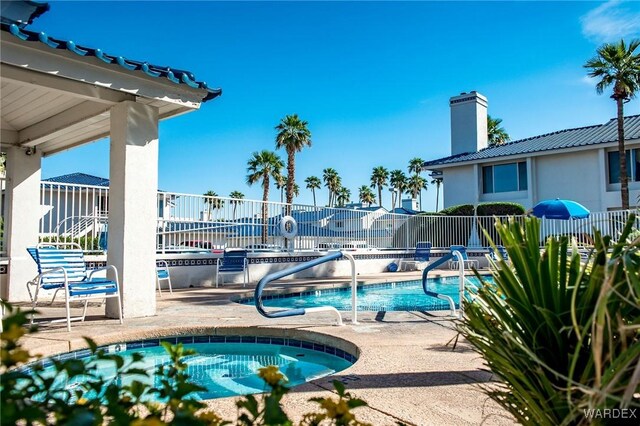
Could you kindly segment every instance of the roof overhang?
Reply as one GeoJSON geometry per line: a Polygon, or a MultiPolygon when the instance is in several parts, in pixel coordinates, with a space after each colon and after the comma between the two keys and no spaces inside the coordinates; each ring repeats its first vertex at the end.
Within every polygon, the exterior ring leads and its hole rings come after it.
{"type": "Polygon", "coordinates": [[[30,148],[37,148],[45,156],[106,137],[110,134],[110,109],[119,102],[134,101],[158,108],[160,120],[197,110],[210,92],[203,88],[194,88],[184,84],[177,84],[165,79],[154,78],[143,73],[105,63],[96,57],[84,57],[65,49],[54,49],[42,43],[24,41],[5,31],[0,31],[1,128],[1,143],[30,148]]]}
{"type": "MultiPolygon", "coordinates": [[[[514,161],[532,157],[538,157],[552,155],[561,155],[592,150],[616,148],[618,147],[617,141],[604,142],[576,147],[571,147],[559,149],[554,149],[538,151],[486,158],[434,165],[423,166],[423,170],[436,171],[436,172],[457,167],[471,166],[476,164],[499,163],[514,161]]],[[[640,144],[640,139],[625,140],[625,147],[631,145],[635,150],[636,144],[640,144]]]]}

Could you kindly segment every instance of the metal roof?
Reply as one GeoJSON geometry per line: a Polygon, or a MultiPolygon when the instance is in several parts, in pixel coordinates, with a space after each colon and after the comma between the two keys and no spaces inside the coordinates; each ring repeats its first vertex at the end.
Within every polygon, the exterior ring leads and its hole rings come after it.
{"type": "Polygon", "coordinates": [[[74,173],[43,179],[43,181],[48,182],[63,183],[75,185],[85,185],[98,186],[109,187],[109,179],[99,177],[83,173],[78,172],[74,173]]]}
{"type": "Polygon", "coordinates": [[[211,100],[221,95],[222,90],[218,88],[210,88],[206,82],[196,80],[195,76],[191,72],[174,68],[167,66],[159,66],[118,56],[108,54],[99,49],[79,45],[72,41],[59,39],[51,37],[44,32],[37,32],[24,29],[15,24],[9,25],[3,22],[0,27],[2,31],[6,32],[23,41],[37,43],[45,46],[51,49],[60,49],[70,51],[81,57],[94,57],[99,59],[105,63],[120,67],[129,71],[139,71],[150,77],[157,78],[166,79],[176,84],[183,84],[195,89],[205,89],[208,94],[201,100],[204,102],[211,100]]]}
{"type": "MultiPolygon", "coordinates": [[[[477,152],[459,154],[425,162],[422,166],[426,168],[437,166],[495,158],[539,152],[549,151],[617,142],[617,119],[612,119],[604,124],[564,130],[510,142],[503,145],[485,148],[477,152]]],[[[640,139],[640,115],[624,117],[625,140],[640,139]]]]}

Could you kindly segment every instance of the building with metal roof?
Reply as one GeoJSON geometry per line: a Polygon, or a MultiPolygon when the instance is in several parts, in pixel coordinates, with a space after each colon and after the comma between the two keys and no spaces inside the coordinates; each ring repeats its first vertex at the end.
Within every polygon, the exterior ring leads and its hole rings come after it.
{"type": "MultiPolygon", "coordinates": [[[[496,146],[488,146],[486,128],[488,102],[486,98],[477,92],[471,92],[452,97],[450,101],[451,113],[451,156],[424,162],[423,168],[443,175],[443,203],[445,208],[460,204],[477,204],[481,202],[502,201],[516,202],[530,208],[543,199],[564,198],[578,201],[593,211],[602,211],[619,208],[621,204],[620,194],[617,119],[612,119],[602,124],[563,130],[519,140],[496,146]]],[[[624,117],[625,140],[629,177],[630,200],[635,201],[640,197],[640,115],[624,117]]]]}

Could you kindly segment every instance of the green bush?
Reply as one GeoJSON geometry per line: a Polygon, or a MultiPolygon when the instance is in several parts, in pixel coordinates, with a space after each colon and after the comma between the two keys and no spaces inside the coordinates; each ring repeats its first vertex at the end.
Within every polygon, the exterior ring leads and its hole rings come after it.
{"type": "MultiPolygon", "coordinates": [[[[119,355],[107,354],[90,339],[85,339],[96,360],[112,362],[116,368],[116,376],[107,380],[98,374],[96,363],[73,359],[62,361],[53,360],[55,374],[45,374],[42,366],[34,363],[26,370],[19,368],[34,357],[23,348],[19,340],[24,334],[36,332],[25,328],[30,312],[14,311],[11,306],[3,303],[10,314],[2,320],[0,382],[0,409],[2,425],[30,424],[53,425],[146,425],[153,426],[168,425],[189,426],[208,425],[212,426],[233,425],[294,425],[280,404],[287,392],[286,379],[275,365],[259,369],[259,374],[271,391],[259,397],[249,395],[237,400],[238,416],[235,421],[224,420],[213,411],[206,409],[206,404],[190,398],[190,394],[204,389],[190,381],[182,358],[195,353],[181,345],[162,344],[171,357],[169,365],[159,365],[151,375],[144,368],[144,355],[134,354],[130,363],[119,355]],[[67,381],[75,386],[66,386],[67,381]],[[154,400],[167,401],[161,404],[154,400]]],[[[301,425],[368,426],[357,419],[351,410],[367,404],[346,392],[342,383],[333,381],[338,398],[314,398],[309,400],[318,404],[321,411],[305,414],[301,425]]]]}
{"type": "Polygon", "coordinates": [[[463,204],[461,205],[457,205],[453,206],[440,210],[440,214],[444,216],[474,216],[474,205],[470,204],[463,204]]]}
{"type": "Polygon", "coordinates": [[[506,202],[489,202],[478,204],[477,209],[477,215],[480,216],[508,216],[506,215],[515,216],[524,215],[526,211],[524,207],[520,203],[506,202]]]}
{"type": "Polygon", "coordinates": [[[86,236],[73,238],[69,237],[64,237],[57,236],[53,237],[40,237],[38,242],[42,242],[77,243],[83,250],[90,251],[102,251],[99,246],[99,237],[86,236]]]}
{"type": "MultiPolygon", "coordinates": [[[[476,208],[476,216],[491,216],[520,215],[525,215],[525,209],[520,203],[506,202],[488,202],[484,203],[479,203],[476,208]]],[[[441,214],[447,216],[474,216],[474,205],[470,204],[464,204],[449,207],[440,211],[441,214]]]]}
{"type": "MultiPolygon", "coordinates": [[[[522,424],[541,425],[570,425],[591,423],[586,410],[619,408],[638,409],[640,405],[640,330],[640,238],[629,239],[636,215],[631,215],[617,242],[595,231],[595,247],[586,262],[582,260],[575,244],[570,245],[567,237],[549,238],[543,251],[539,247],[540,222],[534,218],[525,219],[524,226],[512,219],[508,223],[496,222],[496,228],[508,253],[511,265],[502,259],[492,265],[493,284],[483,280],[483,286],[464,303],[465,316],[458,329],[483,357],[491,370],[505,385],[485,389],[488,395],[507,410],[522,424]]],[[[600,419],[595,420],[612,423],[620,419],[600,419]]]]}

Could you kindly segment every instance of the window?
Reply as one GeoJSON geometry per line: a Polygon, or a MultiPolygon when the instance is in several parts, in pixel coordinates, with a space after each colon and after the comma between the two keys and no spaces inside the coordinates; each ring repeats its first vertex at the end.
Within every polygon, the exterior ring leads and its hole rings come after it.
{"type": "Polygon", "coordinates": [[[528,189],[527,176],[527,167],[526,162],[522,162],[501,164],[497,165],[487,166],[482,167],[482,181],[483,193],[497,193],[502,192],[525,191],[528,189]]]}
{"type": "MultiPolygon", "coordinates": [[[[626,150],[626,159],[627,173],[630,182],[640,182],[640,149],[633,149],[631,150],[626,150]]],[[[619,151],[612,151],[607,153],[608,155],[608,183],[613,184],[620,183],[620,168],[619,151]]]]}

